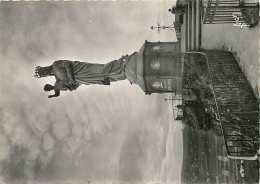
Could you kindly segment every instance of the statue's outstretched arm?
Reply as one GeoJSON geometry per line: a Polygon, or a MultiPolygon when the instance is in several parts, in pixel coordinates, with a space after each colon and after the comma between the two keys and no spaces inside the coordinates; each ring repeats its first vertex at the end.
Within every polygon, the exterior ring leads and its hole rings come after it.
{"type": "Polygon", "coordinates": [[[60,91],[59,90],[55,90],[55,94],[53,95],[49,95],[48,98],[56,97],[60,96],[60,91]]]}

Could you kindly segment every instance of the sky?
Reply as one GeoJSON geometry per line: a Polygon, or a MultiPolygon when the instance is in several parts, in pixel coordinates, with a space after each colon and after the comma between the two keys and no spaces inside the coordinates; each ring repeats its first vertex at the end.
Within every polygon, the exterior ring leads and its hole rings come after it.
{"type": "Polygon", "coordinates": [[[0,181],[31,181],[39,183],[60,182],[117,182],[166,182],[179,183],[181,175],[182,153],[182,125],[174,121],[172,115],[171,104],[163,100],[170,95],[146,94],[136,85],[132,85],[127,80],[114,83],[109,86],[101,86],[97,85],[83,86],[73,92],[62,92],[60,97],[48,99],[49,93],[42,91],[45,83],[55,83],[53,78],[37,79],[33,77],[35,66],[46,66],[59,59],[78,60],[83,62],[104,63],[117,59],[126,54],[130,54],[140,49],[145,40],[152,41],[176,41],[175,32],[163,30],[159,33],[149,28],[158,22],[163,25],[171,25],[175,17],[167,11],[175,1],[151,1],[101,2],[0,2],[0,55],[1,59],[0,82],[0,181]]]}

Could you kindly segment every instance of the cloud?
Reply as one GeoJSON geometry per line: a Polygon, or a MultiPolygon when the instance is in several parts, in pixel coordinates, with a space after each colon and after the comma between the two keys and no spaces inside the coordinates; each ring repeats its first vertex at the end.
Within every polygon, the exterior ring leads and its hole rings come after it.
{"type": "Polygon", "coordinates": [[[0,158],[1,162],[2,160],[7,158],[9,157],[9,153],[10,147],[8,144],[6,137],[1,134],[0,135],[0,150],[1,150],[0,154],[0,158]]]}
{"type": "Polygon", "coordinates": [[[54,145],[55,141],[51,134],[47,132],[43,137],[42,144],[42,149],[46,151],[48,151],[52,150],[52,149],[54,145]]]}
{"type": "Polygon", "coordinates": [[[122,146],[121,153],[120,151],[119,176],[120,180],[124,182],[137,182],[143,181],[142,170],[142,165],[145,159],[144,150],[142,149],[144,149],[141,142],[139,138],[136,134],[141,133],[136,131],[135,132],[128,134],[122,146]]]}

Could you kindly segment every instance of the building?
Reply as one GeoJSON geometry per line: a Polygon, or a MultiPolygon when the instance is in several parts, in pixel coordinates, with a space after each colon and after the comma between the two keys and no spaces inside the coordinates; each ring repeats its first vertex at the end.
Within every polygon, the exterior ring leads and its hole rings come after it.
{"type": "Polygon", "coordinates": [[[189,1],[190,0],[177,0],[176,3],[176,7],[179,6],[186,6],[189,1]]]}
{"type": "Polygon", "coordinates": [[[125,72],[128,79],[131,83],[139,85],[143,91],[147,94],[158,93],[167,93],[182,94],[182,78],[183,74],[184,62],[180,54],[176,54],[180,52],[180,42],[151,42],[145,41],[139,52],[131,55],[130,59],[126,66],[125,72]]]}

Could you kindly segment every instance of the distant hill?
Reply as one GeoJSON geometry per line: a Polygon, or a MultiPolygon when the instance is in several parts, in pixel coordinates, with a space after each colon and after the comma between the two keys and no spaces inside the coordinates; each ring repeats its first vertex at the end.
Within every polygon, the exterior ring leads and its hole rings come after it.
{"type": "Polygon", "coordinates": [[[183,156],[182,175],[182,181],[183,183],[198,182],[198,179],[196,175],[195,177],[195,172],[197,176],[198,174],[198,169],[192,167],[193,164],[197,162],[196,161],[195,159],[199,156],[197,156],[197,151],[193,149],[198,146],[197,145],[196,137],[192,136],[192,130],[190,127],[186,126],[183,130],[183,156]],[[194,176],[193,174],[194,172],[194,176]],[[191,153],[193,154],[190,154],[191,153]]]}

